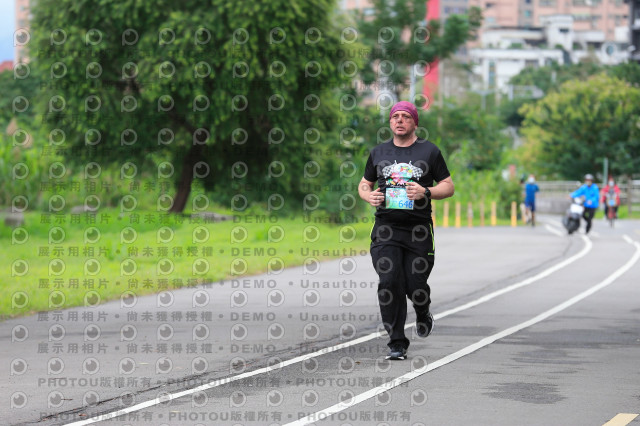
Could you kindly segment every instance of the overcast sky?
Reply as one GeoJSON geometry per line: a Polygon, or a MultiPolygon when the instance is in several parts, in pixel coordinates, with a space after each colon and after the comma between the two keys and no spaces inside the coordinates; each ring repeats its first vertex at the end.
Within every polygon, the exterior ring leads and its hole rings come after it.
{"type": "Polygon", "coordinates": [[[14,0],[0,0],[0,62],[7,60],[13,60],[13,33],[15,29],[14,4],[14,0]]]}

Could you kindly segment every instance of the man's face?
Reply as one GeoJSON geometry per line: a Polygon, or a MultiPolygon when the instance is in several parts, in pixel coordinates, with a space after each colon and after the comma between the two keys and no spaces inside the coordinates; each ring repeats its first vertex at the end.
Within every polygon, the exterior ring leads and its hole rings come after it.
{"type": "Polygon", "coordinates": [[[412,134],[416,128],[416,125],[412,117],[408,112],[399,110],[392,115],[390,119],[390,127],[395,136],[404,136],[412,134]]]}
{"type": "Polygon", "coordinates": [[[585,181],[585,182],[587,186],[591,186],[592,182],[592,180],[588,179],[586,180],[585,181]]]}

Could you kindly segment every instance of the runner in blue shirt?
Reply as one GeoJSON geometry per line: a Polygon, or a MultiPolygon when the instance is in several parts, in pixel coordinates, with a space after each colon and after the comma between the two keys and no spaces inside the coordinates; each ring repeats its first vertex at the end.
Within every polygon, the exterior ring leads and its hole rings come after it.
{"type": "Polygon", "coordinates": [[[539,190],[538,186],[535,182],[535,177],[532,173],[528,179],[527,183],[525,186],[525,206],[527,210],[527,216],[530,216],[530,221],[533,227],[535,224],[535,202],[536,194],[539,190]]]}

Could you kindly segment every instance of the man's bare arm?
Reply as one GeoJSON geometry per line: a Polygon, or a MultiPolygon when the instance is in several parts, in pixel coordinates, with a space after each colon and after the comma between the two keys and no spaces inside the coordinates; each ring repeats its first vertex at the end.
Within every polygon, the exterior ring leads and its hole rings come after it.
{"type": "Polygon", "coordinates": [[[360,183],[358,187],[359,196],[365,201],[371,205],[375,207],[381,205],[384,200],[384,196],[379,187],[375,191],[373,190],[374,182],[368,181],[366,179],[362,178],[360,183]]]}
{"type": "Polygon", "coordinates": [[[453,182],[450,176],[437,183],[436,186],[429,188],[431,192],[431,199],[435,200],[439,200],[447,198],[453,196],[455,190],[453,182]]]}

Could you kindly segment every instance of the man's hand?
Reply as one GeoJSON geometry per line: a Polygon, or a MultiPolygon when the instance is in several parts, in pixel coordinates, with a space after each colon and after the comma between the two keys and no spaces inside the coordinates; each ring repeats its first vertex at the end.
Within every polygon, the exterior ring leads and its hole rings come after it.
{"type": "Polygon", "coordinates": [[[369,193],[369,197],[367,201],[368,201],[371,206],[375,207],[380,206],[383,202],[385,197],[380,188],[375,189],[377,190],[371,191],[369,193]]]}
{"type": "Polygon", "coordinates": [[[426,189],[417,183],[415,182],[409,182],[406,184],[407,196],[410,200],[417,200],[421,199],[425,197],[426,189]]]}

